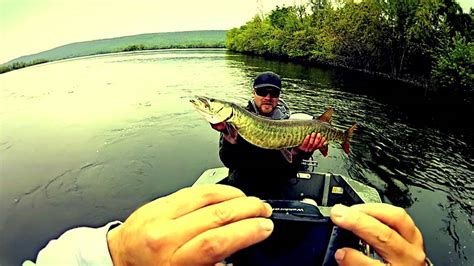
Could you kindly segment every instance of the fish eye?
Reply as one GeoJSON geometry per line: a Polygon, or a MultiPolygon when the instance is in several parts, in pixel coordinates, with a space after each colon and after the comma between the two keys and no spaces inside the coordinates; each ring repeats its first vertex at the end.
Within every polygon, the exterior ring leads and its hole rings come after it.
{"type": "Polygon", "coordinates": [[[214,102],[214,99],[210,99],[210,102],[214,102]]]}

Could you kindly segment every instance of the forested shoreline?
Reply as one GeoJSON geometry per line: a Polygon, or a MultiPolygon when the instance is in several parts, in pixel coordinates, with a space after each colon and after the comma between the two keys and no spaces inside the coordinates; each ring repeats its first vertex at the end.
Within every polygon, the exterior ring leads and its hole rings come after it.
{"type": "Polygon", "coordinates": [[[85,56],[113,53],[149,50],[174,49],[205,48],[225,48],[226,30],[205,30],[203,31],[190,31],[176,32],[154,33],[142,34],[105,39],[73,43],[35,54],[23,56],[1,65],[0,66],[0,74],[22,68],[54,61],[85,56]]]}
{"type": "Polygon", "coordinates": [[[431,90],[455,92],[468,95],[467,101],[472,99],[474,80],[473,67],[474,63],[473,26],[474,10],[470,10],[469,14],[464,13],[459,4],[452,0],[340,0],[336,1],[324,0],[309,0],[306,4],[284,7],[278,7],[267,14],[259,14],[239,28],[233,28],[227,32],[226,46],[229,50],[244,53],[354,69],[420,85],[431,90]]]}
{"type": "Polygon", "coordinates": [[[145,46],[141,44],[135,44],[129,45],[125,47],[111,51],[99,51],[95,53],[91,53],[86,55],[66,57],[57,59],[36,59],[32,61],[26,62],[16,62],[0,66],[0,74],[19,69],[27,67],[46,63],[60,60],[79,57],[83,56],[100,55],[105,54],[126,52],[139,51],[155,50],[178,49],[208,48],[225,48],[225,45],[221,43],[198,43],[196,44],[182,44],[162,46],[145,46]]]}

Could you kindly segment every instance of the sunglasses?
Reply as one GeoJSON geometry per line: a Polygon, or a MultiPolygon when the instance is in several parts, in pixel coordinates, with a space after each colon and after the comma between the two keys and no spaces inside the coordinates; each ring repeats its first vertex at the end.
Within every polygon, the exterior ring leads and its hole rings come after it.
{"type": "Polygon", "coordinates": [[[269,94],[270,94],[270,97],[275,98],[279,97],[281,91],[267,88],[255,88],[255,91],[258,96],[265,97],[269,94]]]}

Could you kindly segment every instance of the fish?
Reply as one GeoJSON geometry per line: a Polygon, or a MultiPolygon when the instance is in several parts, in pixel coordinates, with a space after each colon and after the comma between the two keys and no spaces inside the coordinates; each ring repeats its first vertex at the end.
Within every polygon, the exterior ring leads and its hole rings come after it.
{"type": "MultiPolygon", "coordinates": [[[[300,120],[273,120],[253,113],[234,103],[202,96],[198,96],[190,100],[194,107],[212,126],[220,123],[225,122],[230,132],[236,132],[244,139],[250,143],[261,148],[268,149],[283,150],[300,146],[303,142],[306,136],[312,133],[317,133],[326,138],[326,142],[339,143],[346,154],[350,153],[350,147],[349,143],[358,123],[355,123],[345,131],[334,128],[331,124],[333,108],[331,107],[324,113],[316,119],[300,120]]],[[[328,147],[326,146],[321,151],[326,157],[328,147]]]]}

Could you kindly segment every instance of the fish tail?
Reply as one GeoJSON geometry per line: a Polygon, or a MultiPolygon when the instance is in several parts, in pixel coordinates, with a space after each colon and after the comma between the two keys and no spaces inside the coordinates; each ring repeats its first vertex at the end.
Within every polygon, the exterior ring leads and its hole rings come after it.
{"type": "Polygon", "coordinates": [[[354,130],[356,129],[357,125],[355,122],[344,134],[344,140],[342,144],[341,143],[342,148],[346,154],[349,154],[350,147],[349,142],[352,136],[354,130]]]}

